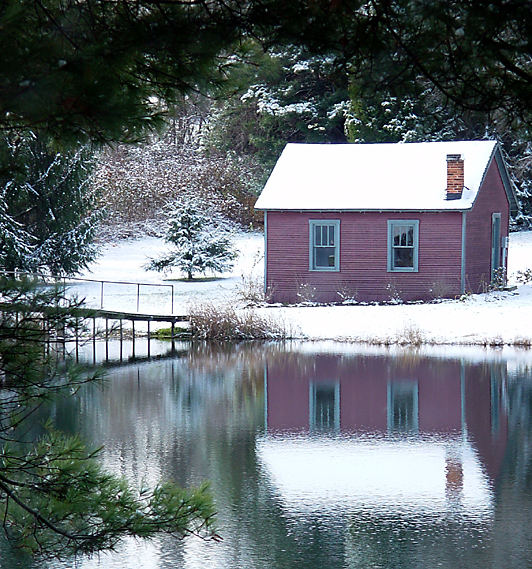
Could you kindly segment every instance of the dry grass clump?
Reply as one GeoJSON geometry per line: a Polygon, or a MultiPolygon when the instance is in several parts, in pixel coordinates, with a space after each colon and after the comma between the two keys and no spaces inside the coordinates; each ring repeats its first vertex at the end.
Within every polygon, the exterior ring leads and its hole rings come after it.
{"type": "Polygon", "coordinates": [[[427,343],[427,340],[424,336],[423,332],[418,328],[412,324],[409,324],[403,329],[402,333],[397,336],[396,341],[397,344],[402,345],[420,346],[425,343],[427,343]]]}
{"type": "Polygon", "coordinates": [[[272,319],[262,317],[252,310],[236,311],[232,306],[218,305],[210,303],[192,306],[189,313],[190,321],[190,332],[194,338],[208,340],[228,341],[258,339],[285,339],[288,335],[284,327],[278,322],[272,319]]]}

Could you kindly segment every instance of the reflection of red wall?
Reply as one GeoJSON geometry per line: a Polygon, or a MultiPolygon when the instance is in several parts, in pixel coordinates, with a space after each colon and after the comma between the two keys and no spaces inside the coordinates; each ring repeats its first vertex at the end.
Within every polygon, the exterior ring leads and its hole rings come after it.
{"type": "Polygon", "coordinates": [[[501,404],[499,410],[499,430],[494,434],[492,427],[491,396],[492,375],[498,387],[503,369],[483,364],[463,366],[459,361],[421,358],[363,357],[347,357],[339,355],[284,354],[270,360],[267,367],[267,427],[270,432],[295,432],[309,430],[309,387],[312,382],[340,383],[340,428],[343,433],[356,432],[387,432],[387,413],[388,381],[418,381],[419,433],[460,433],[462,418],[462,400],[461,375],[465,380],[464,408],[468,433],[478,451],[491,479],[496,477],[503,459],[507,437],[507,417],[501,404]]]}
{"type": "Polygon", "coordinates": [[[468,369],[466,387],[466,420],[469,436],[474,442],[475,446],[482,457],[491,479],[495,479],[504,456],[508,434],[508,428],[507,417],[502,404],[502,400],[500,396],[498,409],[492,409],[492,376],[495,383],[495,389],[500,389],[500,380],[504,370],[495,366],[480,365],[468,369]],[[497,411],[499,420],[497,425],[493,424],[492,419],[497,411]]]}
{"type": "Polygon", "coordinates": [[[334,355],[300,356],[296,359],[293,354],[269,363],[267,370],[268,430],[304,430],[309,428],[309,385],[313,382],[331,383],[338,381],[340,385],[340,424],[342,431],[387,431],[387,390],[389,381],[418,380],[419,430],[425,432],[442,432],[457,431],[461,429],[460,382],[460,362],[422,359],[401,361],[382,357],[364,358],[346,358],[334,355]]]}

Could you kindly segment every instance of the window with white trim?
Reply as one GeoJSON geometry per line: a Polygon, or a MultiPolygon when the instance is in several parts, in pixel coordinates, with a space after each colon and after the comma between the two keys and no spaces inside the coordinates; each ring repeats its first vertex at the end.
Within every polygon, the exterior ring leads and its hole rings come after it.
{"type": "Polygon", "coordinates": [[[419,220],[388,220],[388,257],[387,268],[389,272],[418,272],[419,227],[419,220]]]}
{"type": "Polygon", "coordinates": [[[312,271],[339,271],[339,264],[340,220],[310,220],[309,225],[310,232],[309,247],[309,269],[312,271]]]}

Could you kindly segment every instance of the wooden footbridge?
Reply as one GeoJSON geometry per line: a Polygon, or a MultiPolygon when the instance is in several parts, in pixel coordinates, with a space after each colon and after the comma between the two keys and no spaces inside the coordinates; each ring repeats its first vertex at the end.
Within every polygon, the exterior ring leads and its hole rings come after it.
{"type": "MultiPolygon", "coordinates": [[[[108,342],[112,339],[120,340],[120,360],[122,360],[122,347],[125,337],[132,340],[132,355],[135,359],[135,342],[139,335],[135,325],[144,324],[142,335],[147,338],[148,346],[148,357],[150,357],[150,342],[153,336],[152,323],[167,323],[170,331],[168,338],[172,343],[173,349],[175,340],[183,337],[182,329],[178,329],[177,324],[189,321],[189,315],[174,315],[174,285],[168,284],[145,283],[125,281],[105,281],[92,279],[68,278],[68,282],[75,281],[98,283],[100,289],[99,308],[93,308],[84,306],[70,307],[53,306],[49,308],[56,313],[64,310],[66,314],[80,321],[80,326],[76,325],[73,332],[67,337],[66,333],[58,330],[50,331],[49,342],[61,344],[65,350],[66,343],[74,342],[76,359],[79,360],[79,344],[92,340],[94,348],[93,353],[94,360],[96,351],[95,346],[96,340],[105,340],[106,346],[106,360],[108,360],[108,342]],[[104,288],[106,284],[134,286],[136,290],[136,311],[118,311],[104,308],[104,288]],[[146,312],[139,312],[141,287],[165,287],[171,294],[171,314],[165,314],[146,312]],[[124,322],[132,324],[125,333],[124,322]],[[104,327],[97,328],[97,321],[104,323],[104,327]],[[88,326],[81,322],[88,322],[93,324],[88,326]]],[[[52,276],[40,274],[18,273],[14,276],[22,276],[32,278],[43,284],[52,284],[63,287],[63,293],[68,289],[67,280],[63,277],[52,276]]],[[[22,313],[28,310],[28,306],[0,302],[0,312],[22,313]]],[[[46,310],[43,310],[43,326],[46,326],[46,310]]]]}

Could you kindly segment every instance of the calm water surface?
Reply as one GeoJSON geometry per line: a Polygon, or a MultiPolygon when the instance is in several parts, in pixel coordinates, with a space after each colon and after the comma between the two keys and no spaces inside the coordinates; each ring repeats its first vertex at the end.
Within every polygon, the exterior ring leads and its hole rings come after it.
{"type": "MultiPolygon", "coordinates": [[[[126,541],[116,553],[76,561],[76,568],[301,569],[527,568],[532,566],[532,372],[513,361],[476,354],[457,357],[425,356],[406,351],[394,354],[334,345],[324,350],[312,345],[246,346],[222,349],[205,346],[190,347],[171,358],[112,368],[104,385],[88,387],[79,398],[57,404],[52,411],[59,428],[79,432],[92,443],[106,445],[102,458],[108,468],[138,483],[170,478],[188,486],[211,480],[222,543],[205,543],[193,537],[182,542],[163,537],[150,543],[126,541]]],[[[42,565],[15,554],[2,541],[0,548],[1,569],[72,567],[74,563],[42,565]]]]}

